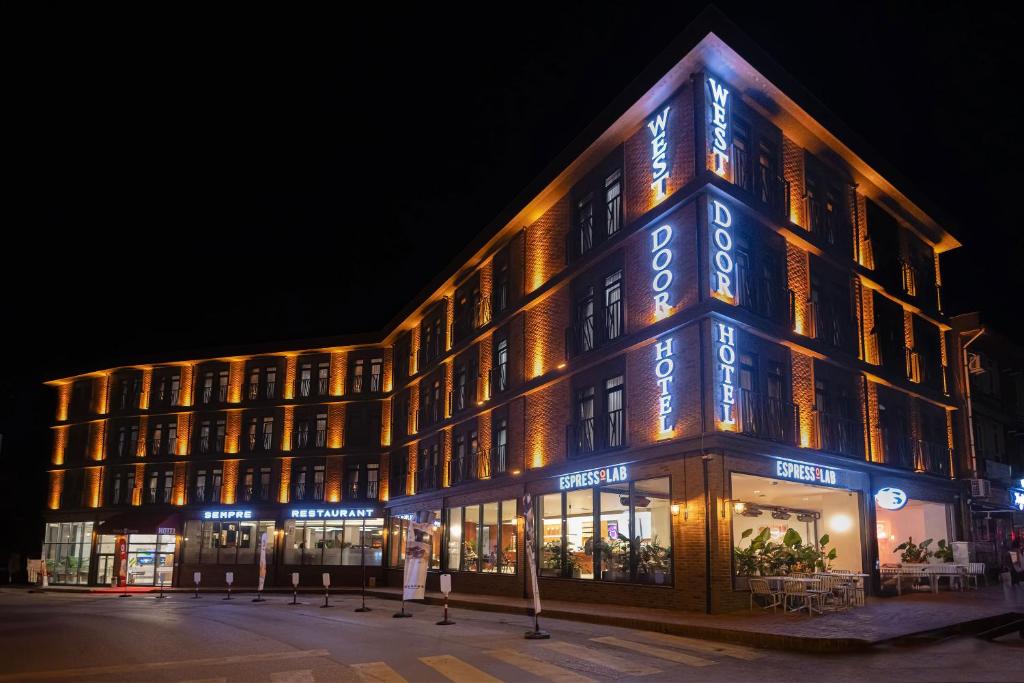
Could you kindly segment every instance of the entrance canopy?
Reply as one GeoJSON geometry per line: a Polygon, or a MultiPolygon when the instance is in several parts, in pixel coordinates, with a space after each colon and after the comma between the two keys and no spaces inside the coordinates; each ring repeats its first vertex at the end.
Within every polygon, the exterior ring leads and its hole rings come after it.
{"type": "MultiPolygon", "coordinates": [[[[176,531],[180,529],[180,515],[176,512],[140,509],[131,509],[116,514],[109,518],[100,522],[97,528],[100,534],[117,534],[122,532],[144,534],[157,534],[162,529],[172,529],[176,531]]],[[[163,531],[165,534],[174,532],[163,531]]]]}

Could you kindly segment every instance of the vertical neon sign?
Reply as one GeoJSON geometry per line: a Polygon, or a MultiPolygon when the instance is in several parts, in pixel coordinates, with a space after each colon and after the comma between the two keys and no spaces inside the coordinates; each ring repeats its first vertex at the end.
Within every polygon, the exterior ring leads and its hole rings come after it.
{"type": "Polygon", "coordinates": [[[709,204],[712,233],[711,260],[711,292],[713,296],[727,303],[736,304],[736,299],[734,289],[735,275],[735,262],[733,256],[732,218],[731,211],[723,204],[716,199],[710,199],[709,204]]]}
{"type": "Polygon", "coordinates": [[[670,267],[673,256],[669,243],[673,235],[672,225],[666,224],[657,228],[651,232],[652,246],[652,268],[654,272],[654,277],[652,281],[652,288],[654,292],[654,308],[653,312],[655,320],[660,320],[671,313],[672,307],[669,301],[670,295],[669,288],[673,280],[673,273],[670,267]]]}
{"type": "Polygon", "coordinates": [[[657,199],[662,199],[666,192],[666,181],[669,177],[667,157],[667,149],[666,134],[667,118],[670,107],[665,107],[663,111],[655,116],[647,125],[652,137],[651,144],[652,182],[651,186],[655,189],[657,199]]]}
{"type": "Polygon", "coordinates": [[[729,158],[729,148],[731,132],[729,126],[729,99],[730,91],[713,77],[708,76],[706,80],[708,91],[710,95],[709,130],[709,137],[712,169],[716,174],[727,178],[729,158]]]}
{"type": "Polygon", "coordinates": [[[736,423],[735,406],[735,378],[736,362],[735,331],[734,327],[715,321],[712,328],[717,332],[715,341],[717,376],[716,381],[718,392],[716,411],[716,422],[719,430],[734,431],[736,423]]]}
{"type": "Polygon", "coordinates": [[[655,346],[655,369],[656,383],[659,389],[659,432],[671,432],[674,428],[674,408],[672,404],[672,395],[670,391],[670,385],[673,381],[674,365],[674,338],[670,338],[657,342],[655,346]]]}

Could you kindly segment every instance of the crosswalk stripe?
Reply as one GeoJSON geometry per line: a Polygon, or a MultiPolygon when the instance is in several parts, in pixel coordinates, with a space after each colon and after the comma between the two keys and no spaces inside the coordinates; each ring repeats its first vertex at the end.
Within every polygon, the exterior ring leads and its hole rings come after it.
{"type": "Polygon", "coordinates": [[[675,651],[626,640],[611,636],[591,638],[592,641],[612,645],[662,659],[699,667],[713,665],[714,661],[675,651]]]}
{"type": "Polygon", "coordinates": [[[581,675],[574,672],[514,650],[505,648],[496,650],[485,651],[486,654],[541,678],[557,683],[594,683],[593,679],[581,675]]]}
{"type": "Polygon", "coordinates": [[[441,655],[437,656],[419,657],[420,661],[436,670],[447,678],[456,683],[503,683],[502,681],[463,661],[451,655],[441,655]]]}
{"type": "Polygon", "coordinates": [[[407,683],[406,679],[384,662],[370,662],[350,665],[359,675],[362,680],[371,683],[407,683]]]}
{"type": "MultiPolygon", "coordinates": [[[[643,632],[643,638],[665,644],[719,654],[739,659],[754,660],[762,657],[762,653],[752,648],[736,645],[696,639],[655,632],[643,632]]],[[[640,638],[640,632],[633,637],[640,638]]]]}
{"type": "Polygon", "coordinates": [[[313,675],[311,670],[308,669],[304,670],[297,670],[281,672],[274,672],[270,674],[270,679],[271,683],[314,683],[313,675]]]}
{"type": "Polygon", "coordinates": [[[602,651],[571,643],[559,641],[544,641],[541,646],[555,651],[561,654],[597,664],[601,666],[624,674],[640,676],[649,674],[660,673],[660,669],[652,667],[602,651]]]}

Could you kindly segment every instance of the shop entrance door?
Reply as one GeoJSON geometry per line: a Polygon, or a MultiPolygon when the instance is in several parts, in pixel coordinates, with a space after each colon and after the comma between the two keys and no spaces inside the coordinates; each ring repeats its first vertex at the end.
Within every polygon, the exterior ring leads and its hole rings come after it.
{"type": "Polygon", "coordinates": [[[113,585],[114,575],[114,555],[97,555],[97,572],[96,581],[98,585],[113,585]]]}

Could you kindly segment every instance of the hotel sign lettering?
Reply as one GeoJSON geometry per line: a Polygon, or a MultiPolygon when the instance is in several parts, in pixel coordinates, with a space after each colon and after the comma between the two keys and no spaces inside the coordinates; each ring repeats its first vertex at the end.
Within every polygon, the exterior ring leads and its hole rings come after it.
{"type": "Polygon", "coordinates": [[[716,362],[716,391],[717,395],[716,420],[718,428],[727,431],[733,431],[736,423],[735,404],[736,339],[734,327],[718,321],[713,321],[716,362]]]}
{"type": "Polygon", "coordinates": [[[586,487],[599,486],[607,484],[628,481],[628,467],[624,464],[581,471],[559,476],[559,490],[563,491],[586,487]]]}
{"type": "Polygon", "coordinates": [[[660,432],[668,432],[674,429],[674,410],[670,388],[674,378],[674,338],[671,337],[655,343],[655,375],[659,393],[658,405],[659,427],[660,432]]]}
{"type": "Polygon", "coordinates": [[[780,459],[776,461],[776,475],[781,478],[790,480],[830,486],[836,486],[838,479],[838,471],[833,468],[796,461],[780,459]]]}
{"type": "Polygon", "coordinates": [[[729,147],[731,142],[730,113],[731,106],[729,101],[730,91],[709,74],[706,78],[706,89],[708,101],[707,118],[711,169],[720,176],[726,177],[728,173],[729,155],[729,147]]]}
{"type": "Polygon", "coordinates": [[[664,224],[651,232],[651,245],[652,259],[651,264],[654,275],[652,281],[652,287],[654,294],[654,308],[653,312],[655,320],[659,320],[667,316],[671,313],[673,306],[670,300],[670,287],[674,279],[671,267],[673,256],[673,252],[670,245],[673,235],[673,227],[669,224],[664,224]]]}
{"type": "Polygon", "coordinates": [[[356,508],[291,508],[289,512],[289,517],[293,519],[337,519],[370,518],[377,516],[376,510],[369,508],[362,509],[356,508]]]}
{"type": "Polygon", "coordinates": [[[734,245],[732,230],[733,218],[730,210],[727,206],[716,199],[710,198],[709,204],[711,235],[710,263],[711,281],[711,295],[729,304],[736,304],[735,285],[735,262],[733,249],[734,245]]]}
{"type": "Polygon", "coordinates": [[[663,198],[666,193],[666,182],[669,176],[667,153],[666,129],[670,107],[666,107],[646,125],[651,135],[651,150],[652,180],[651,187],[655,189],[657,200],[663,198]]]}

